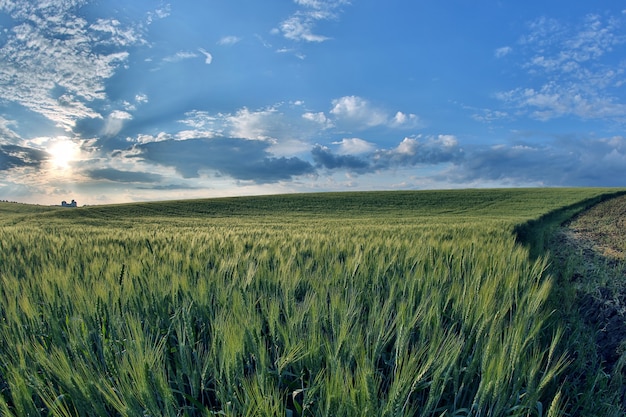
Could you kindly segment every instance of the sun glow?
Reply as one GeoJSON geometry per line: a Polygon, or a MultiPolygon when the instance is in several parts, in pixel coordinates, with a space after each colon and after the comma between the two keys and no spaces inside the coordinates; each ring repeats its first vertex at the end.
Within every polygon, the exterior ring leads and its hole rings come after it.
{"type": "Polygon", "coordinates": [[[63,170],[70,168],[71,163],[78,159],[80,152],[79,145],[68,139],[62,138],[64,139],[58,138],[47,150],[47,152],[50,156],[50,163],[53,168],[63,170]]]}

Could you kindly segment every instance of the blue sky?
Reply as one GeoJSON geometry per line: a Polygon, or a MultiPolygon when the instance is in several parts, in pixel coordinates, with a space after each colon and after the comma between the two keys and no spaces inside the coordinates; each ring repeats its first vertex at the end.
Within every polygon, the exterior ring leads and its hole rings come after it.
{"type": "Polygon", "coordinates": [[[110,0],[0,0],[0,199],[45,204],[76,199],[80,205],[220,196],[318,191],[533,186],[626,186],[626,6],[614,1],[512,1],[316,0],[213,0],[177,2],[110,0]]]}

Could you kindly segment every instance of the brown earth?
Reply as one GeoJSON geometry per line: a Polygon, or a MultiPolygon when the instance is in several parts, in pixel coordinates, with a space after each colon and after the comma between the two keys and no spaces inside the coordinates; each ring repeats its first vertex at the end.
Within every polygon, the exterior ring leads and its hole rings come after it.
{"type": "MultiPolygon", "coordinates": [[[[577,216],[558,230],[550,246],[550,251],[559,269],[562,280],[576,288],[575,303],[580,317],[593,332],[597,351],[603,369],[608,375],[626,377],[626,196],[622,196],[601,203],[577,216]]],[[[621,395],[623,408],[626,411],[626,387],[622,387],[621,395]]]]}

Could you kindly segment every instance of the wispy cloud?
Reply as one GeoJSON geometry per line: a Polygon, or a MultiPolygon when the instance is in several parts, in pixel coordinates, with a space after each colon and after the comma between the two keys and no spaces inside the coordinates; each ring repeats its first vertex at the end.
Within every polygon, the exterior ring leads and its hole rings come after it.
{"type": "Polygon", "coordinates": [[[496,110],[487,108],[478,108],[471,106],[463,106],[463,108],[472,112],[471,118],[477,121],[489,124],[498,121],[506,120],[512,117],[508,112],[500,110],[496,110]]]}
{"type": "Polygon", "coordinates": [[[218,45],[225,46],[230,46],[234,45],[238,43],[242,40],[242,38],[237,36],[231,35],[227,36],[225,36],[219,39],[217,43],[218,45]]]}
{"type": "Polygon", "coordinates": [[[12,129],[17,126],[17,122],[5,119],[0,115],[0,144],[11,144],[15,145],[20,143],[21,139],[17,133],[12,129]]]}
{"type": "Polygon", "coordinates": [[[501,47],[496,49],[494,53],[495,57],[497,58],[501,58],[512,53],[513,49],[513,48],[509,46],[504,46],[506,47],[501,47]]]}
{"type": "Polygon", "coordinates": [[[540,18],[530,23],[528,33],[519,40],[525,59],[523,66],[534,82],[532,86],[523,86],[498,93],[496,97],[509,105],[522,111],[537,119],[544,120],[570,115],[585,119],[601,119],[626,120],[626,105],[618,88],[626,82],[626,65],[623,60],[616,58],[618,53],[623,54],[626,37],[623,33],[624,17],[605,17],[591,13],[578,25],[566,24],[554,19],[540,18]]]}
{"type": "Polygon", "coordinates": [[[213,59],[213,57],[211,53],[207,51],[202,48],[199,48],[200,53],[205,57],[205,62],[207,65],[212,63],[213,59]]]}
{"type": "Polygon", "coordinates": [[[126,121],[132,120],[132,115],[128,112],[116,110],[111,113],[106,119],[102,133],[105,136],[111,137],[116,135],[122,130],[123,126],[126,121]]]}
{"type": "Polygon", "coordinates": [[[620,102],[618,98],[607,94],[603,95],[601,91],[595,91],[589,90],[583,86],[572,83],[561,84],[557,82],[548,82],[539,89],[529,88],[520,88],[497,94],[496,97],[503,101],[523,110],[528,110],[533,118],[545,121],[561,116],[572,115],[584,119],[614,119],[618,120],[626,118],[626,103],[620,102]]]}
{"type": "Polygon", "coordinates": [[[148,12],[147,15],[147,24],[151,24],[156,20],[164,19],[164,18],[168,17],[171,13],[171,6],[170,4],[166,4],[166,5],[153,11],[148,12]]]}
{"type": "Polygon", "coordinates": [[[199,56],[196,52],[190,51],[179,51],[175,53],[175,54],[164,57],[163,62],[174,63],[190,59],[198,58],[199,56]]]}
{"type": "Polygon", "coordinates": [[[326,41],[330,39],[328,36],[316,34],[314,31],[317,24],[320,21],[336,19],[341,11],[341,7],[350,3],[346,0],[293,0],[301,8],[290,17],[281,22],[278,29],[273,32],[278,33],[282,33],[285,38],[296,41],[317,42],[317,43],[326,41]]]}
{"type": "Polygon", "coordinates": [[[283,104],[279,103],[272,106],[254,110],[243,107],[232,113],[218,113],[214,114],[204,111],[192,111],[185,114],[186,118],[180,121],[197,133],[193,137],[211,137],[220,136],[256,140],[271,141],[276,145],[280,142],[289,141],[293,144],[294,138],[299,138],[301,143],[319,131],[320,124],[325,116],[321,113],[299,118],[292,114],[286,114],[283,104]]]}
{"type": "Polygon", "coordinates": [[[311,17],[293,16],[280,23],[280,30],[287,39],[299,41],[302,40],[309,42],[323,42],[330,39],[329,37],[321,35],[314,34],[313,29],[315,25],[315,19],[311,17]]]}
{"type": "Polygon", "coordinates": [[[140,31],[132,26],[126,26],[114,19],[100,19],[91,23],[73,13],[84,1],[49,0],[45,2],[2,2],[0,9],[11,16],[17,24],[6,33],[6,41],[0,49],[0,60],[3,64],[0,68],[0,100],[15,102],[45,117],[67,130],[71,130],[78,119],[102,117],[92,104],[95,100],[106,100],[105,83],[115,72],[118,67],[128,59],[128,47],[145,42],[140,31]]]}

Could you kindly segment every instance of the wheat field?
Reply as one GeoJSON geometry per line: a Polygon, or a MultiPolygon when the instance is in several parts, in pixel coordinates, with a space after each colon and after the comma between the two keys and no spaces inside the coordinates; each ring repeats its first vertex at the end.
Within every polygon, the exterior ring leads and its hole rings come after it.
{"type": "Polygon", "coordinates": [[[559,347],[565,330],[553,317],[554,306],[548,303],[554,282],[546,270],[549,258],[532,256],[516,235],[518,229],[569,207],[574,211],[614,191],[607,189],[519,189],[318,194],[256,197],[100,206],[69,209],[0,203],[0,413],[5,416],[551,416],[563,415],[567,401],[559,381],[572,358],[559,347]]]}

